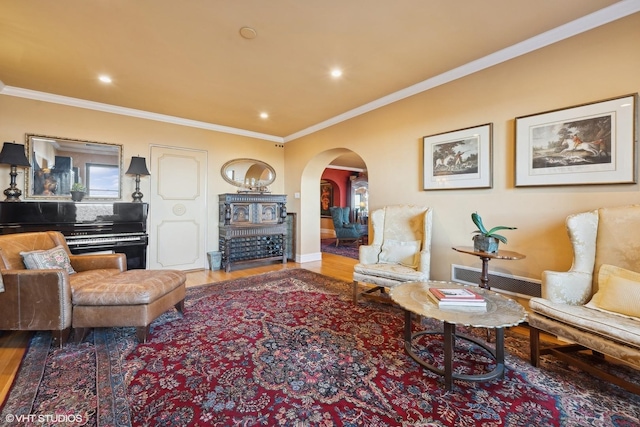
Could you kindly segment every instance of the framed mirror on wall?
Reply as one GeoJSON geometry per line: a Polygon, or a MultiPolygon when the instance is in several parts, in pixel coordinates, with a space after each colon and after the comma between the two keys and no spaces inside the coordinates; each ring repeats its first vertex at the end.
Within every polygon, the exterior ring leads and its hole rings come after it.
{"type": "Polygon", "coordinates": [[[79,190],[84,191],[84,199],[103,200],[114,200],[121,199],[122,145],[33,134],[26,134],[26,143],[28,158],[31,165],[27,172],[25,180],[26,199],[70,199],[72,190],[79,190]]]}
{"type": "Polygon", "coordinates": [[[254,192],[265,193],[269,192],[268,187],[275,181],[276,175],[275,170],[268,164],[259,160],[244,158],[229,160],[221,167],[221,175],[226,182],[242,188],[237,192],[254,192]]]}

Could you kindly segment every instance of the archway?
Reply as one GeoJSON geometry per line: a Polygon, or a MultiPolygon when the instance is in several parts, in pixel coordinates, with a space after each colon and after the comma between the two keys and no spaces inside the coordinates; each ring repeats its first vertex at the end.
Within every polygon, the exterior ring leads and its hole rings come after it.
{"type": "Polygon", "coordinates": [[[323,172],[333,161],[342,156],[354,156],[363,159],[359,154],[351,150],[344,148],[335,148],[316,154],[308,163],[302,171],[300,187],[300,202],[299,233],[298,244],[300,257],[299,261],[303,262],[316,261],[321,260],[322,256],[320,249],[320,232],[321,228],[320,201],[320,183],[323,172]]]}

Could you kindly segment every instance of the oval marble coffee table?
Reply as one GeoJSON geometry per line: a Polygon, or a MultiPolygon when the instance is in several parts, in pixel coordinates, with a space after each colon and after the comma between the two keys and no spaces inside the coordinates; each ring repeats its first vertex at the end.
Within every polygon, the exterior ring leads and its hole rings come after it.
{"type": "Polygon", "coordinates": [[[422,366],[444,377],[446,390],[451,390],[453,383],[453,379],[472,381],[485,381],[504,376],[504,328],[517,325],[526,319],[526,311],[520,304],[513,300],[491,291],[476,287],[468,287],[485,298],[487,305],[486,312],[475,309],[470,310],[464,307],[440,309],[428,294],[430,287],[447,288],[466,288],[466,286],[450,282],[434,281],[426,282],[409,282],[398,285],[391,289],[389,293],[392,300],[405,310],[405,326],[404,331],[405,349],[406,353],[422,366]],[[496,367],[493,371],[476,375],[453,373],[453,358],[456,338],[471,342],[479,346],[489,353],[496,363],[496,367]],[[414,352],[412,342],[417,337],[430,334],[443,335],[444,341],[444,370],[426,362],[414,352]],[[495,349],[472,337],[461,335],[455,333],[456,325],[495,329],[496,333],[495,349]],[[444,322],[444,331],[420,331],[412,334],[411,320],[412,313],[422,316],[433,318],[444,322]]]}

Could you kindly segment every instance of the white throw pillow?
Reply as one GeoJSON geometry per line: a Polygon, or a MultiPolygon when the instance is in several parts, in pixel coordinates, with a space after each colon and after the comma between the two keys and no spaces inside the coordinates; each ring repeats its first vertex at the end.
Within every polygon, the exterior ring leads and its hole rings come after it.
{"type": "Polygon", "coordinates": [[[421,241],[401,241],[388,239],[383,242],[379,256],[379,262],[382,263],[398,264],[412,268],[416,268],[418,265],[421,241]]]}
{"type": "Polygon", "coordinates": [[[76,273],[70,263],[70,261],[66,251],[62,246],[55,246],[57,247],[47,250],[38,250],[27,252],[20,252],[20,254],[23,258],[24,263],[27,269],[64,269],[70,274],[76,273]]]}
{"type": "Polygon", "coordinates": [[[603,264],[600,268],[598,275],[598,284],[599,290],[586,305],[587,307],[609,312],[629,317],[640,319],[640,273],[609,265],[603,264]]]}

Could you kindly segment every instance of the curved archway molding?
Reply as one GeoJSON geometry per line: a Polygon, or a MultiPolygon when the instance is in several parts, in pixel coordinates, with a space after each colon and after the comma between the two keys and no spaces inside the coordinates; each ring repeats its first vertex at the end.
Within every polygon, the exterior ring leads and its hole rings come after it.
{"type": "Polygon", "coordinates": [[[318,261],[322,259],[322,254],[320,248],[320,188],[319,184],[324,170],[331,162],[341,155],[351,153],[360,154],[346,148],[335,148],[318,153],[309,161],[302,170],[300,180],[300,199],[294,199],[298,202],[296,208],[300,214],[298,218],[297,248],[299,248],[299,252],[296,256],[296,261],[302,263],[307,262],[318,261]]]}

